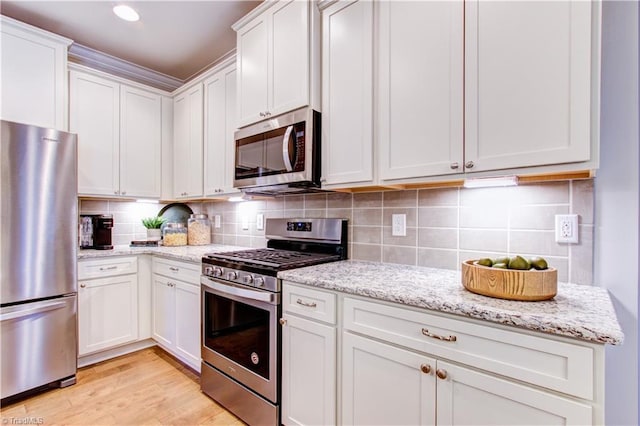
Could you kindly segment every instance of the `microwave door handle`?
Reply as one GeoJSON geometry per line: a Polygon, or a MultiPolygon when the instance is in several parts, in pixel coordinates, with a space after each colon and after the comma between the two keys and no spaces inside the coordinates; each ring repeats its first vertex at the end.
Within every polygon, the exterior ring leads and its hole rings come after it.
{"type": "Polygon", "coordinates": [[[282,150],[283,152],[283,158],[285,167],[288,172],[293,172],[293,167],[291,163],[289,149],[289,145],[288,143],[292,133],[293,129],[293,125],[287,127],[283,140],[282,150]]]}

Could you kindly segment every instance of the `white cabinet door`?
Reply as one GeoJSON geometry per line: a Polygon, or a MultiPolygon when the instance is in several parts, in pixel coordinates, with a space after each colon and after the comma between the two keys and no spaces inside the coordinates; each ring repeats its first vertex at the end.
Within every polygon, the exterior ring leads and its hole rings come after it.
{"type": "Polygon", "coordinates": [[[201,197],[203,193],[203,89],[200,82],[174,98],[174,197],[179,198],[186,198],[201,197]]]}
{"type": "Polygon", "coordinates": [[[84,355],[134,341],[138,339],[138,319],[137,274],[87,280],[79,281],[78,301],[79,355],[84,355]]]}
{"type": "Polygon", "coordinates": [[[465,171],[479,171],[590,160],[590,139],[598,135],[591,135],[592,59],[591,27],[592,23],[591,2],[560,1],[554,2],[523,1],[513,2],[481,2],[471,1],[465,3],[465,160],[469,166],[465,171]]]}
{"type": "Polygon", "coordinates": [[[270,27],[271,31],[269,38],[271,44],[269,69],[271,73],[268,86],[270,91],[268,112],[272,115],[277,115],[307,105],[309,101],[310,62],[309,53],[310,25],[309,8],[312,2],[291,0],[281,0],[269,9],[271,23],[270,27]]]}
{"type": "Polygon", "coordinates": [[[322,40],[323,87],[322,94],[322,172],[323,184],[327,185],[366,182],[372,183],[373,177],[373,6],[373,2],[363,0],[334,3],[322,12],[323,23],[322,40]]]}
{"type": "Polygon", "coordinates": [[[336,328],[290,315],[283,315],[286,321],[282,329],[282,412],[283,423],[290,425],[327,425],[336,424],[336,328]]]}
{"type": "Polygon", "coordinates": [[[70,70],[70,131],[78,134],[78,195],[119,195],[120,184],[119,180],[120,96],[120,85],[116,82],[92,75],[70,70]]]}
{"type": "Polygon", "coordinates": [[[121,195],[140,197],[159,198],[161,190],[161,137],[162,121],[161,96],[153,93],[122,85],[120,98],[121,102],[120,117],[120,189],[121,195]]]}
{"type": "Polygon", "coordinates": [[[445,379],[437,378],[437,424],[442,425],[461,425],[480,424],[503,425],[581,425],[592,424],[592,407],[575,401],[472,370],[444,362],[438,361],[437,366],[439,375],[445,374],[445,379]]]}
{"type": "Polygon", "coordinates": [[[175,349],[181,359],[186,360],[195,370],[200,371],[201,335],[200,327],[201,321],[200,296],[200,287],[196,285],[184,283],[177,281],[174,284],[175,308],[175,349]]]}
{"type": "Polygon", "coordinates": [[[164,277],[154,274],[153,276],[152,295],[153,299],[152,308],[152,335],[154,339],[164,346],[171,347],[175,346],[175,324],[176,318],[175,295],[175,287],[173,283],[164,277]]]}
{"type": "Polygon", "coordinates": [[[238,96],[238,125],[242,126],[262,120],[264,116],[264,112],[268,110],[268,59],[269,55],[268,40],[268,18],[263,13],[237,31],[237,56],[238,78],[237,86],[238,96]]]}
{"type": "Polygon", "coordinates": [[[0,117],[4,120],[12,121],[61,130],[67,130],[67,48],[72,41],[1,15],[1,29],[2,49],[0,49],[1,83],[0,117]]]}
{"type": "Polygon", "coordinates": [[[378,3],[379,55],[377,61],[379,118],[377,122],[379,149],[380,179],[387,180],[456,173],[462,172],[463,152],[463,51],[464,17],[462,0],[446,1],[407,2],[383,1],[378,3]]]}
{"type": "Polygon", "coordinates": [[[236,67],[232,65],[221,70],[209,78],[204,82],[205,110],[205,132],[204,155],[205,160],[204,175],[204,196],[217,196],[237,191],[233,190],[233,175],[235,148],[234,132],[236,128],[236,67]]]}
{"type": "Polygon", "coordinates": [[[436,363],[434,359],[345,332],[343,336],[342,395],[342,423],[346,425],[434,425],[436,420],[436,387],[434,371],[436,363]]]}
{"type": "Polygon", "coordinates": [[[309,104],[310,90],[310,3],[306,1],[288,0],[280,0],[250,21],[237,28],[238,104],[238,126],[244,126],[309,104]]]}

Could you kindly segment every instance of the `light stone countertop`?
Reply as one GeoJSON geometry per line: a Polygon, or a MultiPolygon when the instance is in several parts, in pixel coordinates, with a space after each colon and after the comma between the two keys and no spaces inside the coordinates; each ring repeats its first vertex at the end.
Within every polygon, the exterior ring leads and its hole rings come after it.
{"type": "Polygon", "coordinates": [[[511,301],[474,294],[463,288],[459,271],[393,264],[347,260],[278,272],[278,278],[316,287],[448,313],[541,332],[570,337],[598,343],[621,344],[624,337],[608,293],[605,289],[597,287],[562,283],[558,283],[558,293],[552,300],[536,302],[511,301]]]}
{"type": "Polygon", "coordinates": [[[114,246],[114,249],[110,250],[78,249],[78,260],[82,259],[101,258],[115,256],[135,255],[148,254],[160,256],[172,259],[199,263],[205,253],[224,252],[250,249],[246,247],[232,246],[212,244],[211,245],[195,246],[187,246],[167,247],[163,246],[153,247],[132,247],[125,245],[114,246]]]}

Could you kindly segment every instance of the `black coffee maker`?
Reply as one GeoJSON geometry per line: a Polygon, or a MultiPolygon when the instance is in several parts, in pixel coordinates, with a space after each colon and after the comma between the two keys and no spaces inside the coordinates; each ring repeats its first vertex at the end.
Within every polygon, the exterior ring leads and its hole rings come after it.
{"type": "Polygon", "coordinates": [[[112,240],[113,216],[104,214],[81,214],[79,222],[79,227],[80,249],[91,249],[106,250],[113,249],[112,240]]]}

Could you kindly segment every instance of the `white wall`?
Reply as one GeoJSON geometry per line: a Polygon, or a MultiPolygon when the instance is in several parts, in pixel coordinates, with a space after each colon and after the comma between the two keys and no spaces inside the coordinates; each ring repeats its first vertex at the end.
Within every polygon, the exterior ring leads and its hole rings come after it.
{"type": "Polygon", "coordinates": [[[601,164],[595,182],[596,233],[595,242],[595,283],[609,290],[625,336],[624,345],[615,347],[609,346],[606,351],[606,396],[605,407],[606,425],[638,425],[638,355],[639,213],[640,167],[639,140],[639,86],[638,69],[639,65],[638,48],[640,15],[637,1],[603,1],[602,52],[601,164]]]}

